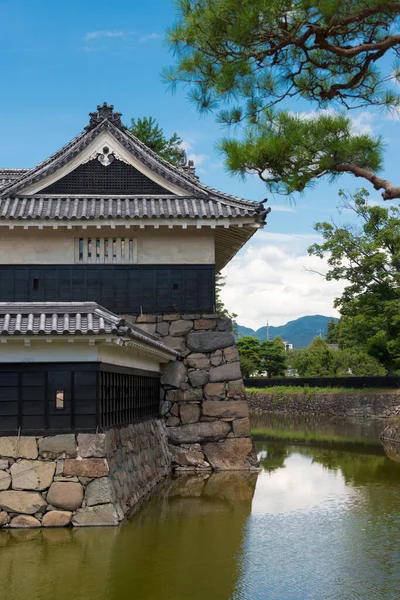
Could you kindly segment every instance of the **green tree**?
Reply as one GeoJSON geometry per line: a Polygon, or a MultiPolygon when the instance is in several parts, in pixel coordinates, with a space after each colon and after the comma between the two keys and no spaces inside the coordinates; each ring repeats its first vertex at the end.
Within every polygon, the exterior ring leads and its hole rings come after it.
{"type": "Polygon", "coordinates": [[[219,315],[227,317],[231,319],[233,324],[233,329],[236,334],[237,332],[237,324],[236,319],[238,315],[235,313],[229,311],[226,307],[224,303],[221,298],[221,292],[225,284],[225,279],[227,279],[218,272],[215,277],[215,287],[216,307],[216,311],[219,315]]]}
{"type": "Polygon", "coordinates": [[[217,111],[219,121],[228,125],[245,123],[240,139],[224,139],[220,144],[229,171],[244,176],[255,172],[270,190],[287,194],[303,191],[321,177],[335,178],[346,172],[368,180],[387,199],[400,198],[400,187],[377,175],[382,166],[383,140],[379,137],[354,133],[350,116],[339,112],[327,111],[312,115],[297,114],[276,108],[289,100],[300,98],[319,108],[349,109],[375,105],[396,109],[400,106],[400,97],[394,82],[400,78],[400,66],[387,67],[387,58],[397,59],[400,54],[399,3],[376,0],[319,0],[312,2],[301,0],[284,0],[280,2],[260,0],[177,0],[178,19],[168,32],[168,42],[176,57],[176,66],[165,70],[165,78],[173,87],[179,82],[188,86],[190,97],[200,110],[217,111]]]}
{"type": "Polygon", "coordinates": [[[328,344],[338,344],[339,342],[339,323],[336,319],[331,319],[327,324],[327,329],[326,338],[325,338],[328,344]]]}
{"type": "Polygon", "coordinates": [[[338,365],[336,352],[329,349],[328,343],[323,339],[318,337],[314,339],[309,347],[298,351],[295,356],[293,363],[295,369],[301,377],[332,377],[336,375],[338,370],[338,365]]]}
{"type": "Polygon", "coordinates": [[[251,336],[243,336],[237,340],[236,344],[239,352],[241,369],[244,377],[249,377],[260,369],[260,364],[261,344],[260,340],[251,336]]]}
{"type": "Polygon", "coordinates": [[[400,367],[400,209],[396,207],[385,208],[368,204],[368,193],[364,190],[359,190],[353,197],[341,192],[342,202],[345,207],[354,211],[359,222],[359,226],[339,225],[325,222],[316,224],[316,229],[322,236],[324,242],[310,246],[309,253],[323,258],[325,255],[330,268],[326,276],[327,280],[343,280],[349,282],[343,293],[335,302],[341,313],[339,329],[339,345],[343,348],[357,348],[378,360],[390,374],[400,367]]]}
{"type": "Polygon", "coordinates": [[[260,370],[267,372],[268,378],[285,376],[286,362],[286,354],[284,342],[281,338],[275,337],[271,342],[270,340],[262,342],[260,356],[261,359],[260,370]]]}
{"type": "Polygon", "coordinates": [[[175,133],[169,138],[166,137],[163,130],[157,123],[155,118],[151,117],[142,117],[144,118],[131,119],[131,125],[129,129],[131,133],[162,158],[174,165],[178,164],[182,158],[183,152],[181,147],[182,139],[175,133]]]}

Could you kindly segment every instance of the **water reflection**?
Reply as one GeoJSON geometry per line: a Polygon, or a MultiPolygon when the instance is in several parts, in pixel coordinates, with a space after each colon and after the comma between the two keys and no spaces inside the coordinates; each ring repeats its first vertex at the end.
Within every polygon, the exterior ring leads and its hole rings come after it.
{"type": "Polygon", "coordinates": [[[240,570],[239,559],[258,473],[235,473],[216,473],[209,477],[193,476],[171,479],[138,510],[120,529],[7,531],[0,531],[0,597],[9,600],[28,598],[35,600],[47,600],[55,597],[59,600],[90,600],[157,599],[168,600],[217,598],[222,600],[232,598],[240,570]]]}

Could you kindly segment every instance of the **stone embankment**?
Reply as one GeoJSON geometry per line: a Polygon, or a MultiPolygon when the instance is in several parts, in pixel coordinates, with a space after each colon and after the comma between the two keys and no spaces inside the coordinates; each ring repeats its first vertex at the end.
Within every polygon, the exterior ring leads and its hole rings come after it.
{"type": "Polygon", "coordinates": [[[374,392],[366,392],[360,389],[359,393],[351,392],[329,393],[313,392],[309,388],[306,393],[299,387],[299,392],[268,392],[248,393],[247,398],[249,406],[251,412],[257,414],[265,412],[274,413],[302,414],[349,417],[354,418],[385,418],[400,415],[400,391],[374,392]]]}
{"type": "Polygon", "coordinates": [[[256,467],[257,463],[250,434],[249,412],[240,368],[239,355],[235,344],[231,320],[216,314],[192,314],[140,315],[135,319],[136,325],[157,336],[167,345],[180,352],[181,358],[168,366],[161,379],[163,391],[161,411],[166,423],[173,468],[177,470],[247,470],[256,467]]]}
{"type": "Polygon", "coordinates": [[[170,456],[168,451],[165,426],[162,420],[149,420],[99,434],[68,434],[49,437],[0,437],[0,527],[20,528],[81,526],[115,526],[122,520],[127,512],[164,477],[170,472],[170,456]]]}

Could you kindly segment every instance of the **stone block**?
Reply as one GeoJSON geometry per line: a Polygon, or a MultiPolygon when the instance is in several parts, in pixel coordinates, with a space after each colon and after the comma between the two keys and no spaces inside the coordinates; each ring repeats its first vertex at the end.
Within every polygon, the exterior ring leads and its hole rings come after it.
{"type": "Polygon", "coordinates": [[[156,323],[157,319],[156,315],[145,315],[141,314],[136,317],[136,324],[151,323],[156,323]]]}
{"type": "Polygon", "coordinates": [[[170,411],[171,415],[175,416],[179,416],[179,404],[177,403],[172,403],[170,411]]]}
{"type": "Polygon", "coordinates": [[[199,451],[194,451],[186,449],[181,448],[176,446],[169,446],[170,451],[173,464],[184,467],[190,467],[197,468],[206,467],[204,460],[204,456],[203,452],[199,451]]]}
{"type": "Polygon", "coordinates": [[[223,382],[219,382],[215,383],[209,383],[205,386],[204,391],[205,394],[207,398],[218,400],[218,399],[222,399],[226,397],[225,383],[223,382]]]}
{"type": "Polygon", "coordinates": [[[156,323],[138,323],[137,321],[136,326],[137,328],[152,335],[155,335],[156,333],[156,327],[157,327],[156,323]]]}
{"type": "Polygon", "coordinates": [[[234,344],[234,337],[232,332],[225,332],[199,331],[197,332],[191,332],[187,338],[187,347],[193,352],[203,353],[214,352],[215,350],[231,346],[234,344]]]}
{"type": "Polygon", "coordinates": [[[73,476],[94,478],[99,477],[103,477],[107,475],[109,471],[107,460],[98,458],[87,458],[82,460],[74,459],[66,459],[64,465],[64,475],[67,476],[71,475],[73,476]]]}
{"type": "Polygon", "coordinates": [[[241,396],[245,397],[245,389],[242,378],[237,380],[229,381],[227,387],[227,393],[228,397],[241,396]]]}
{"type": "Polygon", "coordinates": [[[168,335],[162,339],[162,342],[170,348],[178,352],[182,353],[186,351],[186,347],[185,338],[181,337],[176,337],[170,336],[168,335]]]}
{"type": "Polygon", "coordinates": [[[168,427],[175,427],[179,425],[180,423],[180,419],[176,416],[170,416],[166,421],[167,428],[168,427]]]}
{"type": "Polygon", "coordinates": [[[219,314],[217,313],[203,313],[201,316],[201,318],[206,319],[215,319],[219,318],[219,314]]]}
{"type": "Polygon", "coordinates": [[[222,364],[224,356],[222,350],[216,350],[211,356],[211,357],[210,361],[212,366],[218,366],[222,364]]]}
{"type": "Polygon", "coordinates": [[[86,526],[114,526],[118,525],[118,515],[113,504],[106,504],[104,505],[99,505],[91,507],[82,508],[77,511],[73,517],[72,523],[75,527],[86,526]]]}
{"type": "Polygon", "coordinates": [[[215,328],[216,326],[216,319],[206,319],[202,318],[204,319],[199,319],[194,321],[194,326],[195,330],[210,330],[215,328]]]}
{"type": "Polygon", "coordinates": [[[86,506],[93,506],[95,505],[113,503],[114,501],[114,492],[112,484],[110,480],[106,477],[102,478],[96,479],[89,483],[85,491],[85,496],[86,506]]]}
{"type": "Polygon", "coordinates": [[[164,337],[168,335],[169,331],[170,324],[167,322],[160,322],[157,324],[156,333],[164,337]]]}
{"type": "Polygon", "coordinates": [[[231,430],[229,424],[221,421],[215,421],[213,422],[201,422],[183,425],[179,427],[173,427],[167,428],[167,433],[169,441],[173,444],[190,443],[202,443],[208,441],[216,441],[225,438],[231,430]]]}
{"type": "Polygon", "coordinates": [[[0,527],[2,527],[8,524],[10,520],[10,518],[7,512],[3,511],[0,511],[0,527]]]}
{"type": "Polygon", "coordinates": [[[9,465],[9,463],[8,459],[1,459],[0,457],[0,471],[8,469],[9,465]]]}
{"type": "Polygon", "coordinates": [[[43,516],[42,523],[42,527],[65,527],[71,524],[72,516],[72,512],[68,511],[57,511],[53,510],[48,512],[43,516]]]}
{"type": "Polygon", "coordinates": [[[170,411],[171,407],[171,402],[167,401],[162,401],[160,407],[160,413],[163,417],[164,416],[170,411]]]}
{"type": "Polygon", "coordinates": [[[177,321],[171,322],[170,328],[169,330],[169,334],[174,337],[178,337],[187,335],[193,328],[193,321],[185,320],[179,320],[177,321]]]}
{"type": "Polygon", "coordinates": [[[83,458],[102,458],[106,456],[106,435],[102,433],[98,433],[96,434],[78,434],[77,438],[79,455],[83,458]]]}
{"type": "Polygon", "coordinates": [[[10,528],[41,528],[41,522],[33,516],[27,515],[18,515],[12,519],[9,525],[10,528]]]}
{"type": "Polygon", "coordinates": [[[200,313],[189,313],[191,314],[186,313],[181,316],[182,319],[187,320],[191,320],[193,321],[200,318],[201,317],[200,313]]]}
{"type": "Polygon", "coordinates": [[[210,369],[210,382],[225,382],[241,378],[241,371],[239,362],[233,362],[210,369]]]}
{"type": "Polygon", "coordinates": [[[217,329],[220,331],[232,331],[232,320],[227,317],[221,317],[217,319],[217,329]]]}
{"type": "Polygon", "coordinates": [[[187,362],[189,367],[197,369],[208,369],[210,365],[210,360],[205,354],[199,353],[193,353],[187,357],[187,362]]]}
{"type": "Polygon", "coordinates": [[[164,372],[161,377],[161,385],[171,387],[176,389],[180,388],[183,381],[187,374],[185,365],[180,361],[175,360],[175,361],[169,364],[167,368],[164,372]]]}
{"type": "Polygon", "coordinates": [[[251,433],[250,425],[250,421],[249,418],[239,418],[241,419],[234,420],[232,424],[233,430],[235,437],[250,437],[251,433]]]}
{"type": "Polygon", "coordinates": [[[69,511],[74,511],[82,506],[83,498],[83,488],[80,483],[60,482],[54,482],[50,488],[47,497],[47,502],[56,507],[62,509],[69,511]]]}
{"type": "Polygon", "coordinates": [[[231,401],[227,400],[223,401],[215,400],[205,400],[202,406],[202,411],[205,416],[208,416],[222,418],[241,418],[248,417],[249,412],[247,403],[242,401],[231,401]]]}
{"type": "Polygon", "coordinates": [[[179,320],[180,319],[180,315],[175,313],[176,314],[164,314],[163,316],[163,320],[166,321],[170,322],[179,320]]]}
{"type": "Polygon", "coordinates": [[[0,508],[8,512],[28,514],[34,514],[38,512],[42,512],[46,507],[47,503],[43,498],[40,493],[36,492],[20,491],[9,490],[0,492],[0,508]]]}
{"type": "Polygon", "coordinates": [[[180,408],[180,415],[181,421],[183,425],[191,423],[195,423],[199,421],[200,415],[200,406],[197,404],[190,403],[188,404],[182,404],[180,408]]]}
{"type": "Polygon", "coordinates": [[[2,491],[6,490],[10,487],[11,483],[11,476],[8,472],[1,470],[0,473],[0,491],[2,491]]]}
{"type": "Polygon", "coordinates": [[[73,434],[62,434],[58,435],[39,439],[39,452],[42,457],[55,459],[58,458],[75,458],[77,455],[77,449],[75,435],[73,434]]]}
{"type": "Polygon", "coordinates": [[[232,347],[225,348],[224,351],[224,355],[227,362],[230,362],[239,361],[239,354],[238,350],[236,346],[230,346],[232,347]]]}
{"type": "Polygon", "coordinates": [[[196,371],[189,372],[188,375],[189,380],[190,384],[194,387],[200,387],[204,385],[208,382],[209,378],[209,373],[203,370],[194,370],[196,371]]]}
{"type": "Polygon", "coordinates": [[[206,444],[203,449],[206,459],[215,470],[247,470],[256,464],[256,460],[254,455],[252,442],[250,438],[230,438],[217,443],[206,444]]]}
{"type": "Polygon", "coordinates": [[[14,436],[8,437],[0,437],[0,457],[6,457],[19,458],[36,459],[38,455],[36,440],[36,438],[32,436],[22,436],[20,437],[14,436]]]}
{"type": "Polygon", "coordinates": [[[42,491],[50,487],[56,470],[56,462],[33,461],[22,459],[22,460],[13,464],[10,470],[12,478],[12,487],[16,490],[27,490],[42,491]]]}

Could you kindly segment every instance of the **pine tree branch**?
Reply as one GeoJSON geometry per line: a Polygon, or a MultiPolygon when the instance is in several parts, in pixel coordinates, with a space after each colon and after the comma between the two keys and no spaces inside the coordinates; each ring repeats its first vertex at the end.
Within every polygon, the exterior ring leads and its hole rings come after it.
{"type": "Polygon", "coordinates": [[[389,181],[376,175],[372,170],[361,167],[355,163],[344,163],[335,165],[334,166],[331,171],[352,173],[356,177],[360,177],[365,179],[372,183],[373,187],[377,190],[383,189],[385,191],[381,193],[383,200],[392,200],[400,197],[400,186],[396,186],[389,181]]]}

